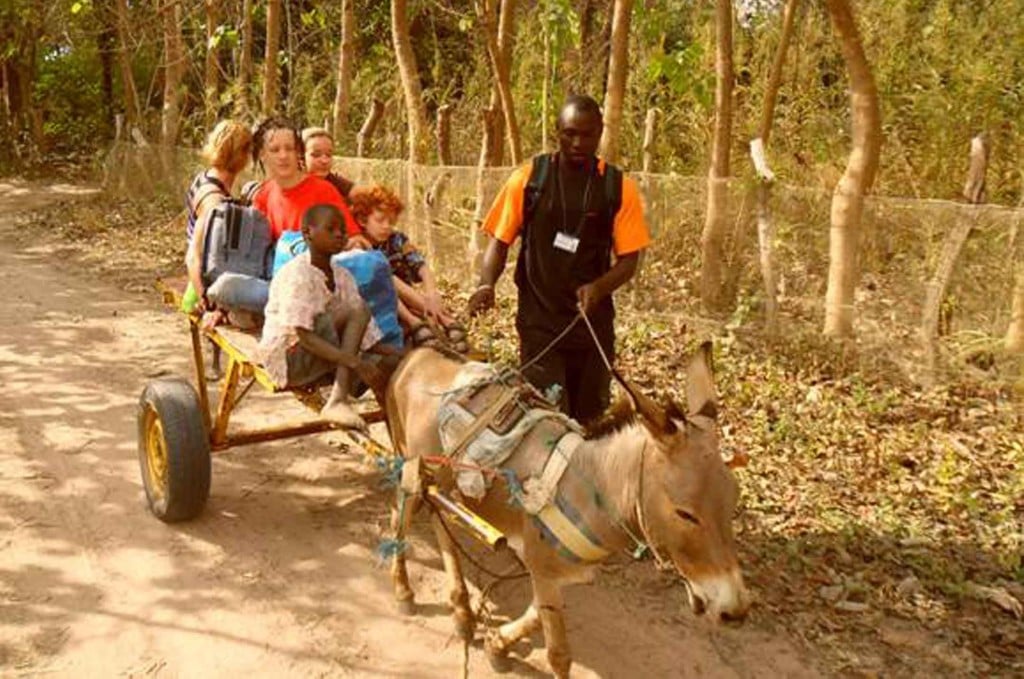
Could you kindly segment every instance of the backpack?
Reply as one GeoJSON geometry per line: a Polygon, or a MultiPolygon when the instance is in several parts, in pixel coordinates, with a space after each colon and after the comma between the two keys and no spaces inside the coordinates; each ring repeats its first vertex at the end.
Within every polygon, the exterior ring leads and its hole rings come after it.
{"type": "MultiPolygon", "coordinates": [[[[528,225],[539,204],[549,173],[552,164],[553,154],[544,153],[534,157],[530,178],[524,190],[523,214],[522,225],[528,225]]],[[[607,215],[609,224],[613,223],[616,214],[621,206],[623,173],[620,169],[606,162],[602,185],[607,199],[608,211],[607,215]]]]}
{"type": "Polygon", "coordinates": [[[308,250],[308,245],[304,239],[301,231],[286,231],[278,238],[275,248],[271,276],[276,275],[283,266],[300,254],[308,250]]]}
{"type": "Polygon", "coordinates": [[[228,272],[242,274],[266,280],[270,278],[274,249],[274,243],[269,223],[264,215],[257,210],[232,199],[222,201],[208,212],[201,262],[201,275],[205,285],[209,286],[222,274],[228,272]]]}
{"type": "Polygon", "coordinates": [[[392,278],[392,270],[385,255],[377,250],[350,250],[332,256],[331,265],[345,268],[354,278],[360,295],[367,305],[383,336],[381,341],[397,349],[403,348],[403,333],[397,315],[398,298],[392,278]]]}

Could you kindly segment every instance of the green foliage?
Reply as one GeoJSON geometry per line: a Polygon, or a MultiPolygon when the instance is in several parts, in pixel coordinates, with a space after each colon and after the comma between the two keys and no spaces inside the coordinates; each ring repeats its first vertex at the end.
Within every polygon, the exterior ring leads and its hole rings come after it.
{"type": "MultiPolygon", "coordinates": [[[[1019,1],[896,0],[855,5],[858,23],[881,95],[885,141],[876,192],[954,198],[962,185],[970,137],[987,130],[993,148],[988,179],[989,199],[1017,203],[1023,179],[1017,160],[1024,149],[1020,111],[1024,101],[1024,34],[1019,27],[1019,1]]],[[[654,105],[662,110],[661,134],[655,141],[655,169],[698,175],[706,165],[713,108],[715,35],[712,3],[695,0],[658,0],[634,3],[622,154],[626,166],[638,163],[645,110],[654,105]]],[[[42,105],[48,144],[58,148],[86,145],[109,136],[110,121],[95,112],[119,104],[120,82],[115,73],[111,101],[96,101],[101,55],[96,36],[113,29],[112,5],[96,0],[70,0],[48,7],[26,0],[10,0],[0,8],[0,60],[33,60],[23,65],[33,84],[33,100],[42,105]],[[87,113],[77,119],[67,112],[80,104],[87,113]],[[70,50],[53,61],[52,49],[70,50]]],[[[849,107],[845,66],[822,3],[802,3],[780,93],[770,154],[773,167],[783,181],[808,185],[834,182],[849,153],[849,107]]],[[[581,4],[576,0],[546,0],[518,5],[512,75],[525,149],[531,152],[542,147],[541,131],[564,92],[584,91],[602,99],[608,9],[603,5],[593,11],[586,54],[581,54],[581,4]],[[549,85],[548,111],[543,110],[541,94],[545,77],[549,85]]],[[[424,99],[430,116],[442,102],[455,104],[452,145],[456,163],[474,164],[479,149],[479,112],[489,101],[493,81],[472,3],[465,0],[410,2],[409,17],[424,99]]],[[[283,36],[280,60],[285,111],[303,122],[320,122],[329,115],[335,83],[340,7],[336,2],[290,4],[291,37],[283,36]]],[[[404,156],[404,118],[391,39],[389,2],[359,4],[352,107],[347,137],[354,136],[370,98],[383,97],[388,107],[374,152],[376,156],[404,156]]],[[[759,118],[767,75],[779,39],[781,2],[774,0],[738,1],[734,56],[737,75],[734,174],[748,174],[745,145],[759,118]]],[[[153,4],[130,3],[131,54],[146,115],[147,137],[156,138],[161,104],[162,22],[153,4]]],[[[200,0],[185,0],[183,31],[191,65],[183,87],[189,93],[201,92],[201,67],[207,47],[200,0]]],[[[226,79],[224,91],[231,93],[242,46],[237,5],[226,5],[210,45],[219,52],[226,79]]],[[[259,91],[265,26],[265,3],[253,3],[255,91],[259,91]]],[[[201,101],[189,94],[182,127],[188,144],[202,136],[201,101]]],[[[231,110],[230,100],[219,107],[225,115],[231,110]]]]}
{"type": "Polygon", "coordinates": [[[105,120],[100,70],[93,50],[86,48],[74,49],[66,47],[55,47],[45,54],[39,66],[34,94],[34,101],[45,110],[44,132],[54,143],[54,151],[69,151],[81,144],[95,144],[98,140],[94,137],[105,127],[105,120]]]}

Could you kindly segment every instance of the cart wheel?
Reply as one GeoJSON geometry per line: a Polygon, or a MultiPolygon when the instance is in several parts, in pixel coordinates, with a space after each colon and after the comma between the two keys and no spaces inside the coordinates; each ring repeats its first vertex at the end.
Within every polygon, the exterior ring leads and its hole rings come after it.
{"type": "Polygon", "coordinates": [[[138,451],[142,477],[150,510],[156,517],[165,522],[173,522],[191,519],[201,512],[209,496],[211,473],[210,447],[197,394],[188,382],[179,378],[166,378],[148,382],[140,398],[138,416],[138,451]]]}

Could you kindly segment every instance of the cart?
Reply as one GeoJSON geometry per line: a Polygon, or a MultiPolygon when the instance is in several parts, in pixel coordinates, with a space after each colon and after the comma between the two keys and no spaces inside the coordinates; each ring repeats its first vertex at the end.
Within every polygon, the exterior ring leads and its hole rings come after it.
{"type": "MultiPolygon", "coordinates": [[[[188,320],[194,368],[194,383],[177,376],[155,378],[146,384],[140,397],[138,413],[138,449],[143,483],[149,508],[156,517],[165,522],[185,521],[200,515],[210,494],[211,454],[247,444],[278,440],[339,429],[335,424],[319,420],[295,422],[257,428],[238,429],[230,426],[232,414],[255,385],[270,393],[288,392],[308,407],[318,411],[324,402],[317,385],[295,389],[278,388],[254,357],[259,336],[230,326],[202,327],[200,315],[185,314],[188,320]],[[225,358],[216,407],[212,406],[205,376],[206,370],[202,343],[208,339],[225,358]]],[[[165,305],[178,310],[187,280],[183,278],[160,280],[157,285],[165,305]]],[[[348,435],[364,451],[373,456],[392,456],[391,452],[368,436],[349,431],[348,435]]],[[[359,400],[356,409],[368,424],[384,421],[383,412],[374,400],[359,400]]]]}

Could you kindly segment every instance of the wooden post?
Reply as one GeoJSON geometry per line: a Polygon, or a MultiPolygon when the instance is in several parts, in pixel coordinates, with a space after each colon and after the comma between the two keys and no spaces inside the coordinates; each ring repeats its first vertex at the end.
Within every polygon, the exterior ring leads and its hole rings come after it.
{"type": "Polygon", "coordinates": [[[448,103],[438,107],[436,123],[436,135],[438,155],[438,163],[442,166],[448,166],[452,164],[450,146],[450,136],[452,106],[448,103]]]}
{"type": "Polygon", "coordinates": [[[365,157],[372,147],[372,138],[384,111],[384,103],[380,99],[374,98],[372,102],[366,118],[357,135],[357,157],[365,157]]]}
{"type": "MultiPolygon", "coordinates": [[[[924,349],[927,374],[925,379],[929,382],[933,380],[937,361],[937,334],[941,309],[955,265],[964,244],[977,222],[979,212],[975,210],[969,218],[961,220],[946,236],[935,273],[927,284],[920,333],[924,349]]],[[[980,134],[971,139],[970,166],[964,192],[965,197],[970,204],[977,205],[983,196],[989,151],[987,140],[984,134],[980,134]]]]}
{"type": "Polygon", "coordinates": [[[984,132],[975,136],[971,141],[969,169],[963,193],[963,197],[969,204],[979,204],[983,202],[987,167],[990,150],[987,136],[984,132]]]}
{"type": "Polygon", "coordinates": [[[442,171],[424,194],[424,205],[426,213],[426,232],[424,236],[426,253],[428,261],[436,262],[436,250],[434,238],[434,228],[439,222],[439,215],[443,201],[443,194],[452,178],[451,172],[442,171]]]}
{"type": "Polygon", "coordinates": [[[774,268],[774,247],[775,231],[769,205],[771,188],[776,178],[768,165],[765,155],[763,140],[759,137],[750,142],[750,154],[758,179],[756,210],[756,216],[759,250],[759,261],[765,292],[765,320],[766,330],[769,335],[776,335],[778,318],[777,283],[774,268]]]}
{"type": "Polygon", "coordinates": [[[642,150],[643,154],[642,167],[642,171],[646,174],[653,171],[653,159],[654,153],[653,148],[657,130],[657,119],[661,112],[658,108],[650,108],[647,112],[645,122],[645,130],[642,150]]]}

